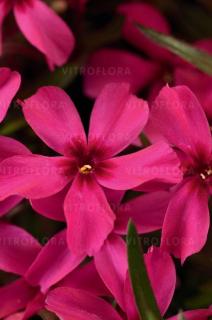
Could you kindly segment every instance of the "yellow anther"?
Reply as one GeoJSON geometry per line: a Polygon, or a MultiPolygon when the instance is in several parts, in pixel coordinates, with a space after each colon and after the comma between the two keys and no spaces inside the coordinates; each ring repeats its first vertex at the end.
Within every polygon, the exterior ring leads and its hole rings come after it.
{"type": "Polygon", "coordinates": [[[212,175],[212,168],[207,168],[209,169],[204,170],[204,172],[200,173],[200,177],[204,180],[205,180],[212,175]]]}
{"type": "Polygon", "coordinates": [[[212,169],[210,168],[206,170],[206,172],[208,176],[212,175],[212,169]]]}
{"type": "Polygon", "coordinates": [[[87,165],[83,165],[80,169],[79,167],[79,171],[81,174],[85,174],[86,175],[92,172],[93,169],[91,165],[85,164],[87,165]]]}
{"type": "Polygon", "coordinates": [[[204,180],[206,180],[206,178],[205,174],[201,173],[200,172],[200,177],[204,180]]]}

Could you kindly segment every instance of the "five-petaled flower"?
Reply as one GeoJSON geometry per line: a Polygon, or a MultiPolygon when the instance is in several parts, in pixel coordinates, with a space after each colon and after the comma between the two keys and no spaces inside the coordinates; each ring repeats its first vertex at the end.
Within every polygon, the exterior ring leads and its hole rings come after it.
{"type": "Polygon", "coordinates": [[[209,225],[209,219],[208,198],[212,191],[212,139],[209,124],[202,107],[193,93],[186,86],[179,86],[171,88],[167,86],[162,89],[152,106],[149,125],[153,141],[157,141],[164,139],[174,147],[181,160],[181,169],[184,176],[183,180],[177,187],[173,189],[172,195],[165,218],[162,231],[162,247],[168,250],[183,261],[190,255],[200,251],[206,242],[209,225]]]}
{"type": "MultiPolygon", "coordinates": [[[[113,157],[128,146],[140,134],[148,119],[148,107],[146,102],[130,94],[128,84],[109,84],[102,92],[96,100],[91,116],[88,138],[87,140],[82,123],[73,103],[64,91],[55,87],[43,87],[34,95],[22,103],[24,115],[27,121],[40,138],[50,147],[63,156],[47,157],[37,155],[15,156],[3,161],[0,166],[0,194],[2,199],[11,195],[20,195],[29,199],[39,199],[54,195],[67,187],[64,205],[64,209],[68,227],[68,243],[72,252],[77,253],[84,252],[92,256],[102,245],[104,241],[112,230],[114,225],[115,216],[107,200],[102,187],[115,190],[127,190],[149,181],[155,181],[170,184],[174,184],[181,181],[181,173],[178,167],[180,162],[174,151],[164,142],[156,144],[134,153],[113,157]]],[[[48,200],[52,206],[51,196],[48,200]]]]}

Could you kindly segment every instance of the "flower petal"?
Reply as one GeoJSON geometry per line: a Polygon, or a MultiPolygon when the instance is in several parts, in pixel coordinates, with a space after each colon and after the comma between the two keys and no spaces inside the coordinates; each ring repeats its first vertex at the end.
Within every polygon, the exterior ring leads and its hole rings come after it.
{"type": "Polygon", "coordinates": [[[144,26],[166,34],[170,34],[170,28],[164,16],[157,9],[150,5],[145,3],[138,3],[134,3],[126,4],[121,4],[118,9],[119,13],[125,16],[125,20],[123,28],[123,35],[125,39],[139,49],[143,51],[147,54],[154,59],[163,60],[167,61],[167,59],[170,59],[170,53],[166,50],[155,44],[150,40],[145,37],[137,28],[134,23],[138,23],[144,26]]]}
{"type": "Polygon", "coordinates": [[[34,0],[29,2],[23,3],[15,3],[14,8],[14,13],[16,21],[19,27],[29,42],[33,45],[45,55],[49,64],[52,70],[55,66],[60,66],[64,64],[68,59],[70,55],[73,50],[75,42],[74,37],[71,31],[64,21],[51,9],[43,2],[38,0],[34,0]]]}
{"type": "Polygon", "coordinates": [[[19,313],[12,314],[8,317],[4,318],[4,320],[23,320],[24,313],[23,312],[19,312],[19,313]]]}
{"type": "Polygon", "coordinates": [[[174,75],[174,81],[175,85],[185,85],[189,87],[195,94],[199,100],[209,120],[212,121],[212,94],[211,90],[212,84],[212,77],[209,76],[203,73],[196,69],[183,66],[178,66],[180,67],[175,68],[174,75]]]}
{"type": "Polygon", "coordinates": [[[12,100],[17,92],[20,86],[21,81],[21,77],[19,73],[15,71],[12,71],[8,68],[0,68],[0,122],[3,120],[6,115],[8,109],[12,100]]]}
{"type": "Polygon", "coordinates": [[[164,142],[160,142],[147,148],[137,152],[107,160],[101,162],[101,168],[96,171],[96,176],[99,183],[105,187],[116,190],[125,190],[133,188],[148,181],[156,181],[173,184],[181,181],[182,175],[181,171],[179,169],[179,161],[174,151],[164,142]]]}
{"type": "MultiPolygon", "coordinates": [[[[151,247],[147,254],[144,255],[145,263],[147,270],[149,279],[157,302],[159,308],[162,315],[165,313],[170,303],[173,296],[176,284],[176,275],[175,266],[169,254],[156,247],[151,247]]],[[[138,319],[138,314],[136,305],[131,284],[130,278],[128,273],[126,278],[125,287],[125,292],[126,310],[129,320],[134,320],[138,319]]]]}
{"type": "Polygon", "coordinates": [[[13,273],[23,275],[29,267],[39,252],[41,247],[37,240],[32,237],[32,236],[22,228],[2,222],[0,224],[0,242],[1,246],[0,255],[0,269],[4,271],[13,273]]]}
{"type": "Polygon", "coordinates": [[[106,85],[97,99],[93,108],[90,121],[89,136],[89,146],[94,148],[96,150],[100,150],[103,154],[104,159],[110,157],[118,153],[128,146],[141,132],[148,119],[149,111],[147,103],[143,100],[131,95],[129,91],[129,85],[125,83],[113,84],[115,83],[106,85]]]}
{"type": "Polygon", "coordinates": [[[30,155],[31,153],[31,151],[21,143],[16,140],[9,137],[4,136],[0,136],[0,161],[1,161],[7,158],[18,155],[30,155]]]}
{"type": "Polygon", "coordinates": [[[90,292],[92,294],[99,296],[106,296],[110,295],[109,291],[107,289],[101,279],[97,271],[94,263],[92,259],[91,261],[87,263],[84,265],[78,267],[71,272],[63,279],[56,285],[59,287],[69,287],[78,289],[90,292]]]}
{"type": "MultiPolygon", "coordinates": [[[[184,316],[186,320],[208,320],[209,317],[212,316],[212,309],[211,307],[207,309],[201,309],[191,310],[183,312],[183,316],[184,316]]],[[[179,316],[175,316],[173,317],[166,319],[168,320],[178,320],[179,318],[179,316]]]]}
{"type": "Polygon", "coordinates": [[[41,287],[42,292],[46,292],[50,287],[59,281],[81,263],[85,256],[81,255],[76,256],[71,253],[67,245],[66,236],[66,231],[62,231],[52,238],[49,241],[43,248],[25,275],[25,279],[32,285],[41,287]]]}
{"type": "Polygon", "coordinates": [[[168,142],[177,147],[192,157],[204,159],[207,161],[211,157],[212,147],[212,142],[210,130],[206,117],[202,108],[193,93],[186,86],[179,86],[172,88],[165,86],[160,92],[152,106],[150,119],[152,126],[156,132],[163,135],[168,142]],[[198,123],[198,130],[194,130],[194,126],[198,123]],[[171,123],[173,125],[166,125],[171,123]]]}
{"type": "Polygon", "coordinates": [[[47,197],[58,192],[64,188],[72,178],[69,168],[69,159],[62,157],[47,157],[35,155],[31,155],[27,156],[14,156],[3,161],[0,165],[0,190],[1,200],[2,200],[11,195],[19,195],[28,198],[37,199],[47,197]]]}
{"type": "Polygon", "coordinates": [[[122,200],[125,194],[125,191],[119,190],[115,190],[104,188],[103,187],[104,192],[109,203],[113,211],[116,212],[117,210],[120,206],[122,200]]]}
{"type": "Polygon", "coordinates": [[[174,262],[169,254],[165,252],[160,248],[155,247],[151,247],[149,251],[145,256],[145,261],[148,273],[151,283],[161,314],[164,315],[170,304],[173,297],[176,285],[176,274],[174,262]]]}
{"type": "Polygon", "coordinates": [[[0,217],[4,215],[12,209],[21,202],[23,198],[18,196],[11,196],[6,199],[2,201],[0,201],[0,217]]]}
{"type": "MultiPolygon", "coordinates": [[[[26,307],[27,303],[32,299],[37,289],[30,287],[23,279],[19,279],[9,284],[2,287],[0,287],[0,317],[1,319],[14,313],[26,307]]],[[[11,320],[16,318],[13,318],[11,315],[11,320]]]]}
{"type": "Polygon", "coordinates": [[[46,301],[46,308],[51,311],[55,313],[60,318],[64,320],[76,319],[77,320],[122,320],[118,313],[114,309],[111,305],[104,300],[91,294],[86,291],[68,288],[62,287],[53,290],[48,293],[46,301]]]}
{"type": "Polygon", "coordinates": [[[31,299],[27,305],[22,319],[20,320],[26,320],[31,319],[32,316],[36,314],[42,309],[44,308],[45,304],[45,299],[46,297],[42,293],[38,291],[38,293],[31,299]]]}
{"type": "Polygon", "coordinates": [[[127,254],[125,242],[122,239],[122,238],[115,235],[111,235],[105,242],[103,246],[99,251],[94,257],[95,264],[98,272],[107,287],[113,295],[120,306],[125,312],[125,305],[124,286],[127,270],[128,269],[127,262],[127,254]]]}
{"type": "Polygon", "coordinates": [[[170,198],[170,192],[162,191],[158,191],[160,192],[155,192],[147,194],[142,195],[135,198],[122,204],[116,213],[116,217],[115,228],[114,232],[123,235],[127,234],[127,226],[130,218],[132,219],[136,226],[138,233],[148,233],[162,228],[163,223],[166,212],[170,198]]]}
{"type": "Polygon", "coordinates": [[[186,179],[182,184],[179,185],[178,189],[174,192],[169,204],[165,218],[162,233],[162,247],[180,259],[183,263],[187,257],[201,250],[207,239],[207,235],[209,227],[208,193],[198,178],[186,179]]]}
{"type": "Polygon", "coordinates": [[[61,154],[70,153],[71,151],[71,143],[74,142],[85,143],[86,139],[84,129],[77,111],[71,99],[62,89],[51,86],[47,86],[39,89],[34,95],[27,99],[22,104],[23,110],[26,120],[39,137],[51,148],[61,154]]]}
{"type": "Polygon", "coordinates": [[[102,49],[93,53],[90,57],[85,67],[84,82],[84,91],[86,95],[92,98],[96,98],[106,84],[117,82],[124,82],[129,83],[133,94],[137,92],[149,84],[157,75],[161,66],[153,62],[147,60],[138,56],[127,51],[120,50],[114,49],[102,49]]]}
{"type": "MultiPolygon", "coordinates": [[[[26,155],[31,154],[30,150],[26,148],[23,144],[11,138],[3,136],[0,136],[0,161],[15,155],[26,155]]],[[[22,197],[16,196],[12,196],[2,201],[0,201],[0,216],[2,216],[5,214],[19,203],[22,199],[22,197]]]]}
{"type": "Polygon", "coordinates": [[[79,174],[75,179],[65,200],[64,208],[68,227],[68,241],[69,247],[72,252],[77,254],[86,253],[91,256],[100,249],[104,241],[113,228],[115,216],[108,203],[104,192],[93,177],[83,177],[79,174]]]}
{"type": "Polygon", "coordinates": [[[70,187],[69,183],[66,187],[57,193],[53,195],[46,198],[29,200],[33,209],[40,214],[50,219],[52,219],[58,221],[65,221],[64,208],[64,201],[70,187]]]}

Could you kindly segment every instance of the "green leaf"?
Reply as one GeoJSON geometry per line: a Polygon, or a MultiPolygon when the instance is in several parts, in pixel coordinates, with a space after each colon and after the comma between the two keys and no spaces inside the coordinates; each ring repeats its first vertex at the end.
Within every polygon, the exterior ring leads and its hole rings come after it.
{"type": "Polygon", "coordinates": [[[154,42],[161,46],[162,47],[167,49],[178,56],[189,62],[200,70],[209,75],[212,75],[212,57],[211,55],[188,44],[183,41],[178,40],[175,38],[153,30],[154,29],[147,28],[139,24],[136,24],[137,28],[146,36],[154,42]]]}
{"type": "Polygon", "coordinates": [[[135,227],[133,223],[130,220],[128,227],[127,243],[128,255],[128,259],[129,271],[133,290],[137,306],[140,316],[143,320],[162,320],[152,288],[149,279],[145,265],[142,249],[140,242],[140,240],[135,227]]]}

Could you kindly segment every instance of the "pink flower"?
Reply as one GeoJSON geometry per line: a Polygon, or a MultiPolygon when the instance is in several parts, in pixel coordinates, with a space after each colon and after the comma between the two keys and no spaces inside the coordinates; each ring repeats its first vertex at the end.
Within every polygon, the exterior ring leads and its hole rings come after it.
{"type": "MultiPolygon", "coordinates": [[[[123,25],[122,34],[124,39],[136,48],[147,55],[149,59],[144,58],[136,54],[123,50],[106,48],[98,50],[91,55],[88,60],[85,67],[84,82],[84,91],[87,96],[95,98],[106,83],[124,81],[129,82],[133,93],[150,86],[149,95],[149,101],[152,102],[165,84],[170,82],[176,85],[186,85],[196,94],[202,105],[210,122],[212,119],[212,96],[211,91],[212,77],[203,73],[188,63],[174,56],[145,37],[135,26],[135,22],[139,23],[145,26],[166,34],[170,34],[170,27],[164,16],[155,7],[145,3],[136,2],[119,5],[118,9],[119,13],[124,16],[125,20],[123,25]]],[[[204,39],[193,44],[195,46],[212,54],[212,39],[204,39]]]]}
{"type": "Polygon", "coordinates": [[[16,1],[0,0],[0,54],[2,44],[1,42],[2,26],[4,19],[11,9],[13,10],[16,21],[20,29],[29,42],[45,55],[50,68],[52,69],[56,66],[60,66],[64,64],[73,50],[75,41],[72,32],[63,20],[51,9],[42,1],[38,0],[26,0],[16,1]]]}
{"type": "Polygon", "coordinates": [[[84,77],[84,91],[88,96],[93,98],[96,97],[105,84],[112,82],[117,82],[124,81],[129,82],[131,86],[131,90],[135,93],[151,84],[153,88],[159,86],[159,90],[165,83],[163,79],[169,65],[173,65],[173,56],[166,50],[156,45],[141,34],[134,24],[136,22],[152,28],[158,31],[166,34],[170,34],[170,28],[164,16],[155,8],[153,6],[146,3],[135,2],[131,3],[121,4],[118,8],[118,12],[125,17],[122,32],[123,37],[128,42],[149,56],[151,58],[149,59],[144,58],[136,54],[117,49],[101,49],[92,54],[88,60],[85,69],[86,71],[84,77]]]}
{"type": "Polygon", "coordinates": [[[137,92],[141,89],[151,84],[155,79],[161,73],[161,69],[159,65],[153,61],[143,58],[133,53],[131,53],[125,50],[104,48],[105,49],[100,49],[95,52],[91,54],[85,66],[85,70],[83,80],[83,91],[88,97],[95,98],[106,84],[113,82],[126,82],[130,83],[131,89],[133,93],[137,92]]]}
{"type": "Polygon", "coordinates": [[[0,261],[0,269],[6,272],[14,273],[20,277],[12,282],[0,287],[0,315],[1,319],[8,316],[12,319],[28,319],[44,307],[44,303],[47,292],[52,286],[63,285],[67,287],[76,288],[88,291],[96,295],[106,295],[107,291],[99,277],[92,262],[82,267],[78,267],[85,255],[77,256],[72,255],[67,246],[66,239],[66,231],[62,231],[49,240],[49,242],[43,247],[28,233],[24,230],[16,226],[1,222],[0,225],[0,238],[1,242],[0,261]],[[25,310],[19,314],[15,314],[20,310],[25,310]]]}
{"type": "MultiPolygon", "coordinates": [[[[95,265],[99,274],[106,286],[110,291],[121,308],[127,314],[129,319],[137,319],[137,308],[136,308],[132,290],[128,273],[126,246],[125,242],[119,237],[112,235],[105,243],[103,248],[94,256],[95,265]]],[[[145,257],[145,262],[152,287],[160,310],[162,315],[165,313],[170,303],[173,296],[176,284],[176,275],[174,263],[168,253],[164,252],[159,248],[151,247],[145,257]]]]}
{"type": "Polygon", "coordinates": [[[178,86],[173,88],[165,87],[161,90],[158,96],[152,106],[150,120],[151,128],[158,140],[163,139],[172,145],[178,153],[181,160],[181,169],[184,176],[183,180],[177,187],[173,189],[172,196],[166,214],[162,232],[162,247],[172,253],[183,261],[190,255],[200,251],[207,239],[207,235],[209,227],[209,221],[208,198],[212,190],[212,139],[209,125],[203,110],[197,99],[187,87],[183,86],[178,86]]]}
{"type": "MultiPolygon", "coordinates": [[[[81,290],[74,290],[70,288],[63,287],[59,287],[50,291],[47,297],[46,302],[46,308],[53,312],[62,320],[68,320],[72,319],[81,320],[92,320],[96,319],[101,320],[123,320],[127,318],[124,316],[122,317],[109,303],[102,299],[86,292],[81,290]]],[[[207,309],[200,309],[189,311],[184,312],[184,316],[186,320],[208,320],[208,317],[212,315],[212,309],[211,308],[207,309]]],[[[140,315],[136,314],[134,318],[129,316],[127,319],[130,320],[138,320],[140,315]]],[[[179,320],[179,315],[166,319],[169,320],[179,320]]],[[[10,318],[6,320],[14,320],[10,318]]]]}
{"type": "MultiPolygon", "coordinates": [[[[16,94],[20,86],[21,81],[21,77],[19,73],[15,71],[12,71],[8,68],[0,68],[0,122],[2,122],[5,117],[12,100],[16,94]]],[[[28,154],[30,153],[27,148],[20,143],[13,139],[4,136],[0,136],[0,161],[12,156],[17,155],[24,154],[28,154]]],[[[20,202],[22,198],[18,196],[12,196],[0,202],[0,217],[6,213],[20,202]]]]}
{"type": "MultiPolygon", "coordinates": [[[[136,320],[139,318],[136,307],[128,273],[126,250],[125,242],[120,238],[116,237],[112,237],[106,242],[107,251],[100,251],[95,258],[95,265],[102,279],[112,294],[112,295],[124,314],[123,319],[136,320]]],[[[103,300],[94,296],[85,294],[84,292],[61,287],[54,290],[49,291],[46,301],[46,308],[55,313],[63,320],[69,320],[71,316],[75,319],[95,319],[95,316],[102,320],[107,319],[121,320],[120,315],[108,304],[103,300]],[[87,318],[84,318],[86,314],[87,318]]],[[[175,266],[170,256],[159,248],[152,247],[145,256],[146,265],[153,289],[155,293],[158,304],[162,314],[164,314],[170,303],[175,289],[176,279],[175,266]]]]}
{"type": "Polygon", "coordinates": [[[142,130],[148,118],[148,108],[146,102],[137,98],[129,93],[129,86],[125,84],[111,84],[104,89],[96,101],[91,116],[88,138],[88,142],[79,116],[73,103],[63,90],[55,87],[43,87],[34,95],[22,103],[25,118],[40,138],[50,147],[63,156],[47,157],[37,155],[21,156],[13,157],[1,163],[0,188],[1,199],[13,195],[20,195],[30,199],[46,198],[63,190],[66,194],[64,205],[64,209],[68,227],[68,244],[73,253],[86,253],[90,255],[99,250],[107,236],[113,230],[115,216],[108,203],[104,192],[101,186],[109,189],[120,190],[127,190],[148,181],[159,181],[170,184],[175,184],[181,180],[181,174],[178,168],[179,161],[172,149],[164,142],[157,144],[145,149],[131,154],[114,157],[128,146],[142,130]]]}
{"type": "MultiPolygon", "coordinates": [[[[120,238],[113,235],[106,241],[105,246],[94,258],[95,264],[100,276],[116,302],[120,308],[119,314],[108,302],[90,293],[80,290],[74,290],[65,286],[59,286],[55,289],[51,289],[47,295],[45,307],[56,314],[60,319],[67,320],[73,318],[77,320],[91,320],[95,319],[108,320],[121,320],[125,319],[132,320],[138,320],[139,317],[132,290],[128,273],[126,246],[125,242],[120,238]]],[[[164,252],[161,248],[151,247],[146,255],[144,255],[146,266],[149,277],[161,314],[163,316],[169,306],[173,296],[176,284],[176,273],[174,264],[168,253],[164,252]]],[[[212,314],[212,308],[183,312],[187,320],[207,320],[212,314]]],[[[166,320],[177,320],[179,316],[175,316],[166,320]]]]}

